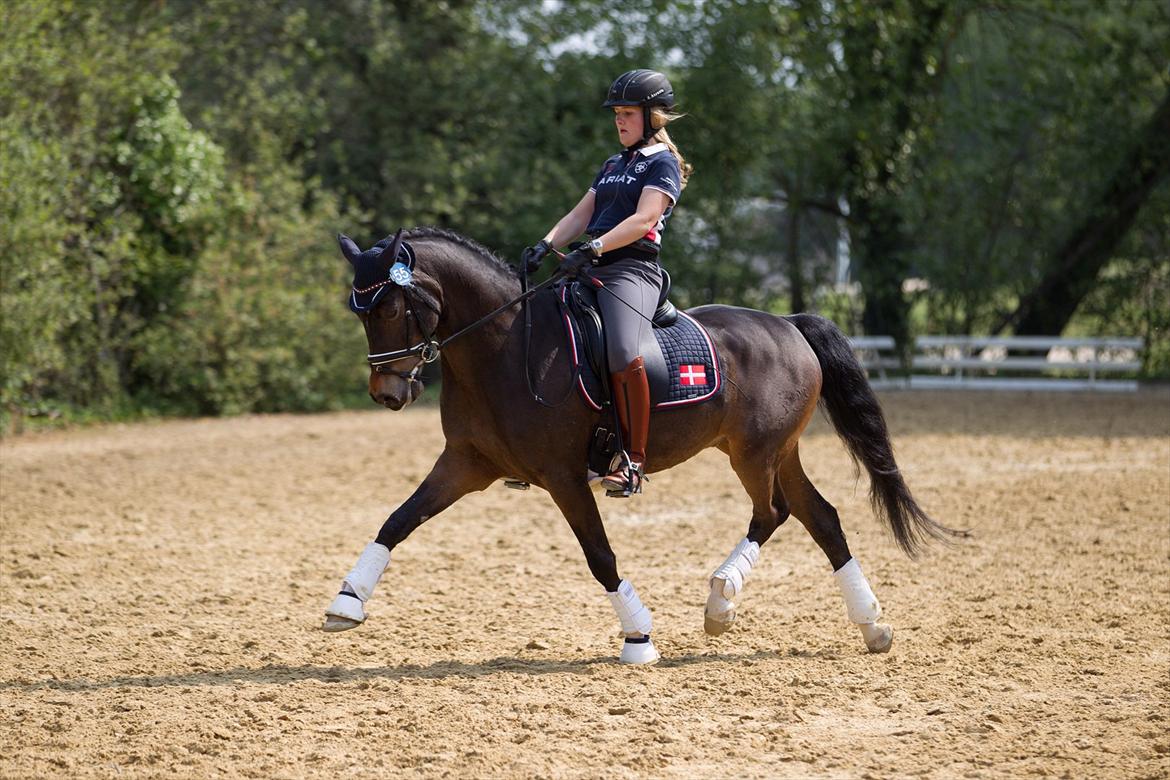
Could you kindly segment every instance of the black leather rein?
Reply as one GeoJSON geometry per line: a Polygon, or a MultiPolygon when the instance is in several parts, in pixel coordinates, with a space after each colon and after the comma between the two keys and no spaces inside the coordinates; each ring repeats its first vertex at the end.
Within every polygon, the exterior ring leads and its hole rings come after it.
{"type": "MultiPolygon", "coordinates": [[[[530,289],[455,333],[441,341],[437,339],[434,331],[427,335],[413,306],[409,312],[413,316],[420,333],[425,334],[423,341],[408,348],[381,353],[372,353],[367,355],[367,362],[376,373],[393,374],[409,380],[415,380],[422,366],[439,360],[442,349],[458,338],[476,329],[511,307],[530,298],[542,289],[549,287],[559,279],[560,274],[555,274],[546,281],[530,289]],[[391,363],[415,357],[419,360],[409,372],[398,371],[386,367],[391,363]]],[[[416,305],[420,303],[431,309],[437,316],[440,312],[437,307],[428,300],[413,293],[409,287],[403,287],[404,294],[416,305]]]]}

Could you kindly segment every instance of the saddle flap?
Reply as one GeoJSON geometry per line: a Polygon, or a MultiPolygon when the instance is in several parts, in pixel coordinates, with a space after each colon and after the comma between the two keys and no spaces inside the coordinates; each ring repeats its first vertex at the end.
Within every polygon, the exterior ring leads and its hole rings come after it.
{"type": "Polygon", "coordinates": [[[598,380],[603,398],[609,398],[610,392],[603,324],[597,303],[595,289],[573,281],[567,288],[568,309],[577,327],[584,356],[584,361],[594,372],[598,380]]]}

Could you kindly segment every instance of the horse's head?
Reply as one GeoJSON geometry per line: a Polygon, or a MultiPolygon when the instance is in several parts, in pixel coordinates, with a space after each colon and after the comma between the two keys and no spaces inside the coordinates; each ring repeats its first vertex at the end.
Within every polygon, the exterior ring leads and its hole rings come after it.
{"type": "Polygon", "coordinates": [[[369,393],[374,401],[393,410],[399,410],[416,400],[424,388],[417,375],[425,363],[438,357],[435,335],[440,312],[440,291],[433,280],[421,273],[415,273],[415,256],[412,248],[404,242],[400,230],[393,238],[387,237],[364,252],[346,235],[338,235],[341,252],[355,270],[349,304],[362,323],[367,337],[370,364],[369,393]]]}

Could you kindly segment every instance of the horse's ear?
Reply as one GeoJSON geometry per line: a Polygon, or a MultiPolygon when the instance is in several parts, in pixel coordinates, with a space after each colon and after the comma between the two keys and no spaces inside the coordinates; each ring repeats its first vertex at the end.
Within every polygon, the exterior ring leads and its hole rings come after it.
{"type": "Polygon", "coordinates": [[[337,238],[343,255],[350,264],[353,265],[361,253],[354,241],[344,234],[338,233],[337,238]]]}
{"type": "Polygon", "coordinates": [[[400,250],[402,246],[402,236],[403,230],[401,227],[396,233],[390,246],[384,250],[381,256],[382,264],[388,270],[396,261],[400,250]]]}

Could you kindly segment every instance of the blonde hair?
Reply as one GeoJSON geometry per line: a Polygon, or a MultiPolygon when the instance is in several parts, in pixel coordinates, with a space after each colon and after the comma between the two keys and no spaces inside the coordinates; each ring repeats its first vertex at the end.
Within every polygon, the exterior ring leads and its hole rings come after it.
{"type": "Polygon", "coordinates": [[[652,107],[651,112],[651,124],[655,131],[650,140],[660,142],[666,145],[668,149],[676,159],[679,165],[681,181],[680,186],[680,191],[686,187],[689,178],[693,170],[693,166],[686,162],[684,156],[670,137],[666,127],[670,123],[686,115],[673,113],[659,107],[652,107]]]}

